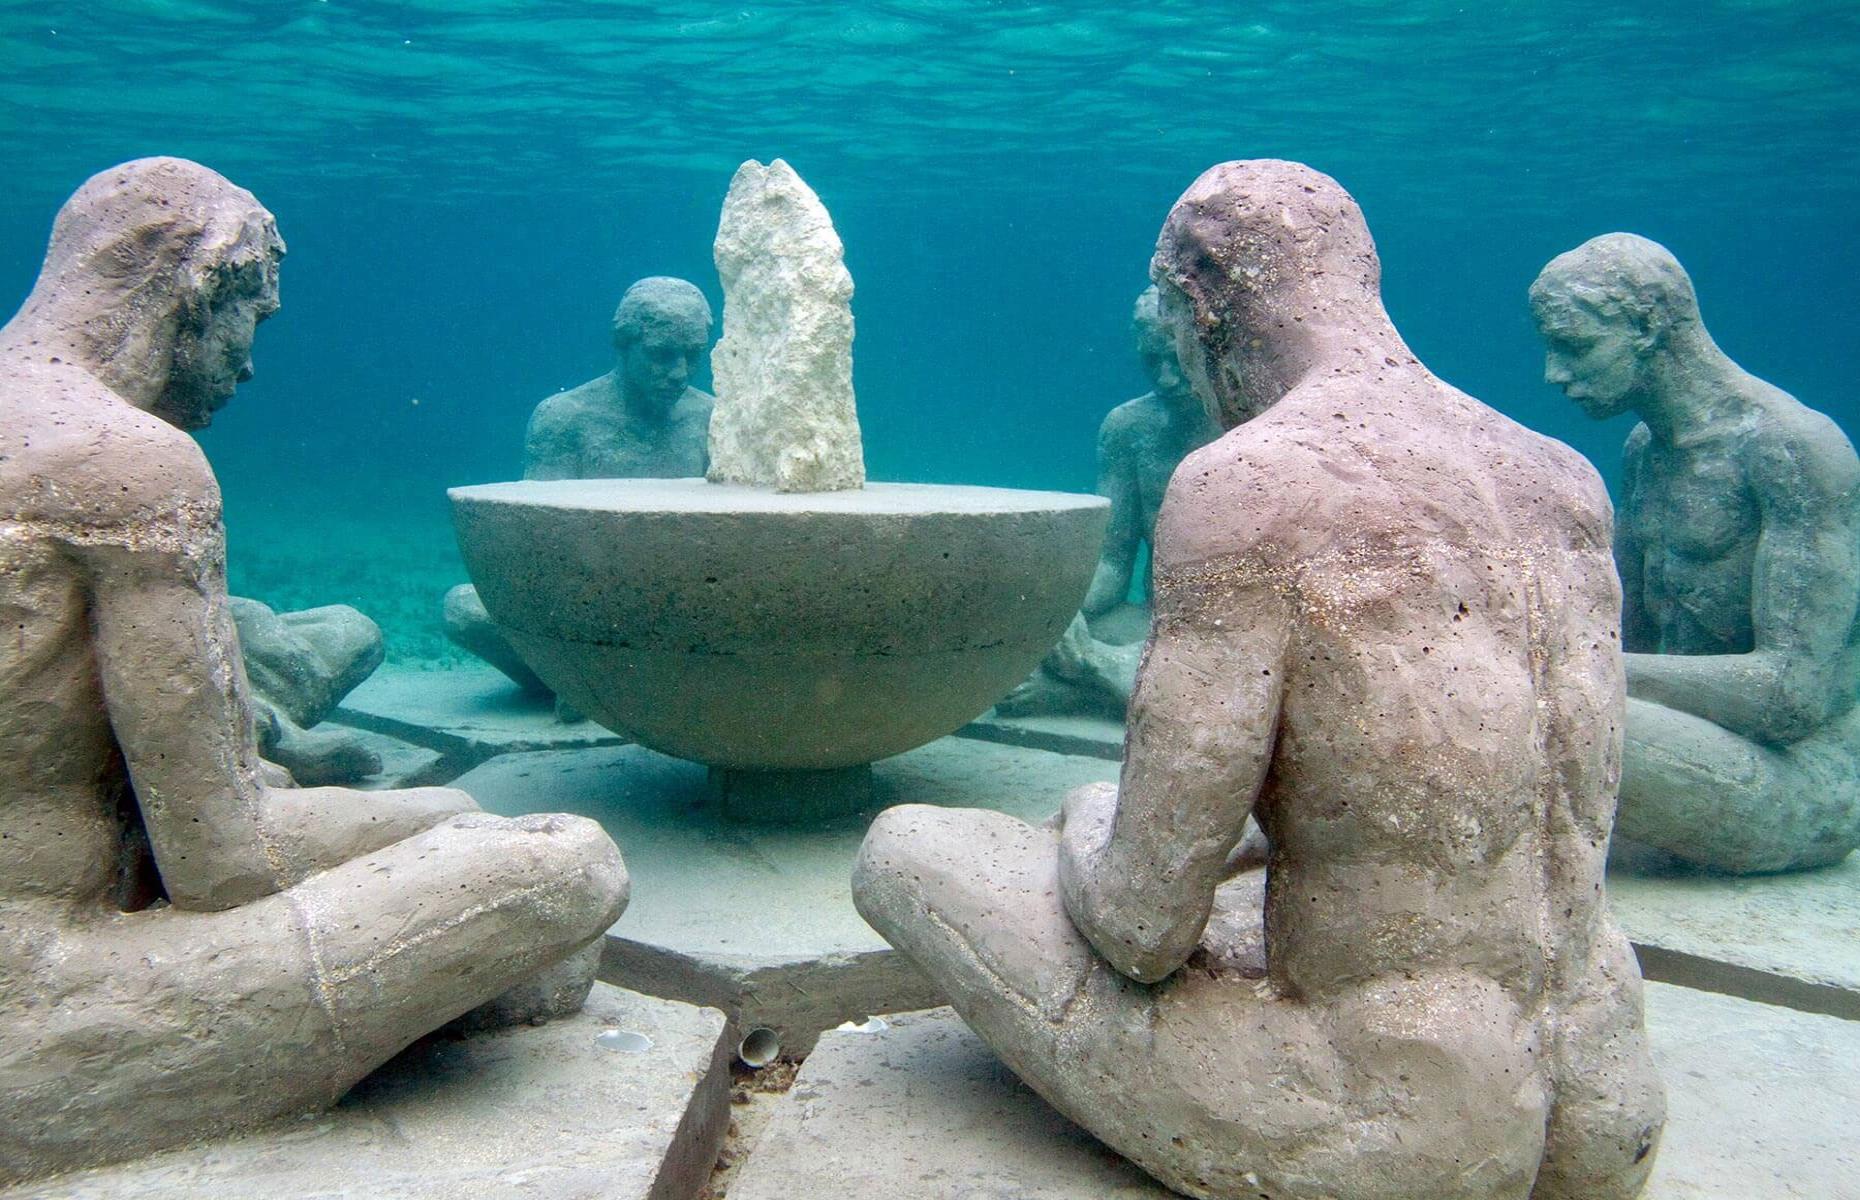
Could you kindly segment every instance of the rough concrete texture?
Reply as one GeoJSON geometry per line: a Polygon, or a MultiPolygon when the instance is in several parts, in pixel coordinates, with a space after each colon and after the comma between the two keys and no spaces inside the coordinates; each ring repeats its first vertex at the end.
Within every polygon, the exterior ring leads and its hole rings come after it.
{"type": "Polygon", "coordinates": [[[0,657],[0,1047],[0,1182],[85,1166],[324,1107],[416,1038],[561,961],[601,934],[625,905],[626,876],[614,845],[594,823],[566,816],[504,820],[476,812],[465,794],[437,789],[376,792],[282,787],[261,761],[228,597],[217,482],[188,430],[204,425],[247,374],[254,326],[276,308],[281,244],[270,214],[248,193],[198,164],[167,158],[132,161],[92,177],[59,212],[39,283],[0,335],[0,604],[14,624],[0,657]]]}
{"type": "MultiPolygon", "coordinates": [[[[488,810],[507,815],[544,810],[573,812],[596,819],[623,845],[634,886],[634,901],[610,932],[604,976],[630,987],[722,1007],[748,1025],[775,1027],[788,1053],[802,1052],[820,1030],[874,1011],[939,1001],[939,995],[859,918],[851,903],[849,872],[869,816],[856,816],[805,829],[740,826],[720,820],[709,798],[704,768],[635,746],[600,750],[506,756],[485,764],[456,782],[488,810]]],[[[1113,776],[1109,762],[948,738],[874,765],[875,808],[902,802],[997,807],[1036,823],[1051,815],[1061,790],[1113,776]]]]}
{"type": "Polygon", "coordinates": [[[703,1185],[729,1119],[727,1050],[722,1013],[598,985],[579,1015],[544,1026],[423,1039],[363,1081],[331,1111],[241,1136],[0,1192],[8,1200],[265,1200],[366,1196],[374,1200],[499,1200],[543,1196],[553,1200],[688,1200],[703,1185]],[[635,1051],[630,1035],[643,1035],[651,1045],[635,1051]]]}
{"type": "Polygon", "coordinates": [[[383,764],[369,747],[346,730],[311,729],[329,716],[339,701],[379,666],[385,657],[381,632],[372,620],[348,605],[333,605],[282,614],[254,599],[229,597],[259,730],[261,754],[288,769],[298,784],[308,786],[357,782],[382,772],[383,764]]]}
{"type": "MultiPolygon", "coordinates": [[[[729,1192],[731,1200],[787,1200],[795,1196],[859,1197],[863,1200],[1137,1200],[1166,1200],[1175,1196],[1061,1116],[1016,1078],[949,1009],[887,1017],[889,1028],[870,1033],[827,1032],[775,1112],[729,1192]]],[[[1860,1055],[1860,1025],[1657,984],[1647,987],[1647,1021],[1657,1063],[1674,1086],[1669,1131],[1644,1200],[1852,1200],[1860,1194],[1860,1155],[1849,1130],[1860,1087],[1851,1065],[1860,1055]]]]}
{"type": "Polygon", "coordinates": [[[1088,584],[1108,507],[1100,497],[973,487],[879,484],[855,491],[791,494],[687,480],[590,480],[511,483],[452,489],[454,519],[463,556],[487,608],[526,660],[559,695],[598,722],[663,752],[714,765],[747,768],[847,767],[902,752],[959,728],[1020,679],[1059,637],[1088,584]]]}
{"type": "Polygon", "coordinates": [[[788,164],[779,158],[766,166],[751,160],[739,166],[725,198],[713,254],[725,294],[723,334],[711,357],[716,403],[710,426],[710,481],[773,487],[782,492],[812,492],[859,488],[866,480],[852,384],[853,282],[843,263],[843,248],[824,205],[788,164]]]}
{"type": "Polygon", "coordinates": [[[1851,857],[1832,867],[1780,875],[1729,877],[1674,863],[1611,863],[1607,882],[1610,906],[1623,930],[1641,949],[1642,966],[1649,978],[1662,978],[1776,1003],[1860,1019],[1860,861],[1851,857]]]}
{"type": "Polygon", "coordinates": [[[1617,828],[1627,837],[1719,871],[1756,873],[1811,868],[1840,861],[1860,842],[1860,580],[1860,458],[1837,423],[1742,369],[1718,348],[1704,325],[1691,281],[1669,250],[1634,234],[1608,234],[1555,258],[1531,287],[1531,307],[1546,344],[1545,377],[1597,420],[1632,412],[1641,420],[1627,437],[1615,548],[1623,589],[1622,631],[1629,699],[1617,828]]]}
{"type": "Polygon", "coordinates": [[[874,821],[854,872],[858,911],[944,990],[967,1022],[1041,1095],[1166,1184],[1192,1196],[1286,1200],[1624,1200],[1638,1194],[1654,1159],[1665,1105],[1643,1034],[1638,970],[1601,897],[1624,699],[1608,499],[1593,466],[1435,378],[1405,346],[1381,303],[1378,259],[1359,208],[1333,180],[1297,163],[1227,162],[1204,173],[1170,211],[1152,265],[1189,379],[1231,431],[1176,470],[1156,530],[1156,623],[1136,686],[1121,781],[1068,794],[1058,837],[1000,814],[901,806],[874,821]],[[1253,815],[1272,844],[1264,895],[1225,895],[1220,888],[1253,815]]]}
{"type": "Polygon", "coordinates": [[[485,665],[470,664],[437,671],[387,665],[347,698],[332,720],[389,735],[433,749],[465,770],[499,753],[620,745],[625,739],[588,721],[561,721],[548,693],[525,693],[503,674],[485,665]]]}

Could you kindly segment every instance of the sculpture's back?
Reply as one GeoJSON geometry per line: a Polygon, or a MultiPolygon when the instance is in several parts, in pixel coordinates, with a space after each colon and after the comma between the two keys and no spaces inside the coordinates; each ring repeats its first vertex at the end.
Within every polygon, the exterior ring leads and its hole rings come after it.
{"type": "Polygon", "coordinates": [[[1134,697],[1121,786],[1069,797],[1055,871],[1038,836],[920,809],[893,810],[873,828],[856,880],[863,913],[946,987],[960,1012],[1045,1096],[1174,1188],[1209,1197],[1598,1200],[1635,1195],[1649,1172],[1664,1108],[1642,1031],[1635,963],[1602,908],[1600,883],[1619,760],[1623,695],[1606,492],[1582,459],[1436,380],[1408,351],[1382,309],[1374,250],[1355,204],[1330,180],[1294,163],[1251,162],[1214,167],[1175,206],[1153,264],[1187,374],[1231,431],[1176,471],[1158,526],[1155,627],[1134,697]],[[1253,921],[1245,884],[1222,884],[1249,811],[1271,839],[1260,946],[1227,944],[1253,921]],[[1037,896],[1055,883],[1083,943],[1053,924],[1037,896]]]}

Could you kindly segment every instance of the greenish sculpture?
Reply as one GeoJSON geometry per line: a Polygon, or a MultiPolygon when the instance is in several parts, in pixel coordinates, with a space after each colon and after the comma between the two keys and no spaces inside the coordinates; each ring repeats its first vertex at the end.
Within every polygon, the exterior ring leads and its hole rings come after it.
{"type": "MultiPolygon", "coordinates": [[[[529,422],[524,445],[524,479],[659,478],[704,477],[709,466],[708,437],[714,398],[689,384],[709,344],[713,318],[708,302],[695,284],[671,277],[656,276],[640,279],[625,291],[612,319],[615,368],[575,388],[550,396],[537,406],[529,422]]],[[[547,697],[549,689],[508,642],[469,583],[453,587],[443,600],[442,619],[448,639],[506,674],[526,692],[547,697]]]]}
{"type": "Polygon", "coordinates": [[[1742,369],[1717,346],[1703,323],[1691,280],[1670,251],[1645,238],[1619,233],[1599,237],[1550,261],[1529,291],[1533,314],[1547,347],[1545,376],[1591,417],[1638,416],[1626,443],[1615,553],[1623,587],[1622,642],[1626,650],[1628,709],[1617,828],[1623,836],[1708,868],[1740,873],[1798,870],[1837,863],[1860,842],[1860,620],[1860,458],[1834,421],[1742,369]]]}

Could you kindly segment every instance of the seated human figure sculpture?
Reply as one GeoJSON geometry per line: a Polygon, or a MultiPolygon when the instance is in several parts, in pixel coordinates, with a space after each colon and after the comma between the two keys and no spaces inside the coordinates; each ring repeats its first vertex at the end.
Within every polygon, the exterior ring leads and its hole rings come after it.
{"type": "Polygon", "coordinates": [[[995,812],[906,806],[883,812],[868,833],[853,874],[858,911],[934,981],[1008,1065],[1055,1106],[1176,1191],[1226,1200],[1608,1200],[1636,1195],[1651,1169],[1665,1104],[1643,1032],[1638,967],[1601,900],[1623,705],[1608,495],[1587,461],[1439,381],[1409,351],[1381,305],[1378,260],[1358,207],[1333,180],[1297,163],[1227,162],[1206,172],[1170,211],[1151,267],[1188,376],[1228,433],[1177,469],[1157,524],[1154,627],[1134,694],[1122,780],[1068,794],[1055,833],[995,812]],[[1226,878],[1249,812],[1271,841],[1266,871],[1226,878]]]}
{"type": "Polygon", "coordinates": [[[1860,522],[1860,464],[1850,440],[1833,421],[1743,370],[1722,352],[1704,327],[1690,278],[1666,248],[1634,235],[1610,233],[1549,262],[1530,290],[1533,313],[1547,346],[1545,378],[1598,420],[1632,411],[1641,420],[1627,438],[1615,552],[1624,591],[1622,631],[1629,697],[1617,829],[1623,837],[1726,872],[1773,872],[1836,864],[1860,841],[1860,522]]]}
{"type": "Polygon", "coordinates": [[[1152,386],[1151,392],[1117,406],[1105,417],[1098,434],[1098,492],[1111,500],[1111,517],[1101,557],[1079,617],[1035,673],[995,706],[1000,715],[1015,716],[1049,713],[1091,713],[1123,718],[1134,679],[1141,642],[1148,631],[1148,607],[1128,604],[1132,584],[1141,570],[1149,590],[1148,558],[1163,497],[1174,470],[1188,453],[1212,440],[1220,432],[1184,378],[1169,331],[1161,321],[1157,288],[1153,285],[1140,294],[1131,317],[1136,347],[1152,386]]]}
{"type": "Polygon", "coordinates": [[[332,605],[292,612],[278,612],[256,600],[236,596],[228,598],[255,711],[260,755],[288,770],[296,783],[306,786],[355,782],[382,771],[380,756],[351,730],[316,728],[348,693],[368,677],[384,660],[384,644],[378,625],[348,605],[332,605]]]}
{"type": "Polygon", "coordinates": [[[422,1033],[516,992],[595,940],[625,905],[626,876],[617,850],[594,822],[560,815],[508,821],[476,812],[466,794],[441,788],[378,793],[269,787],[262,771],[224,581],[224,539],[217,482],[187,430],[202,427],[248,375],[254,326],[276,308],[280,242],[271,215],[248,193],[196,163],[162,158],[132,161],[91,178],[59,212],[39,282],[0,336],[0,601],[14,626],[0,650],[0,1183],[121,1157],[328,1105],[422,1033]]]}
{"type": "MultiPolygon", "coordinates": [[[[703,477],[708,469],[708,432],[714,397],[688,384],[709,344],[713,317],[703,293],[689,281],[657,275],[636,281],[624,294],[613,316],[614,369],[595,379],[541,401],[531,416],[525,438],[524,479],[703,477]]],[[[451,588],[443,604],[443,622],[449,639],[504,672],[525,691],[546,696],[549,690],[498,630],[470,583],[451,588]]]]}

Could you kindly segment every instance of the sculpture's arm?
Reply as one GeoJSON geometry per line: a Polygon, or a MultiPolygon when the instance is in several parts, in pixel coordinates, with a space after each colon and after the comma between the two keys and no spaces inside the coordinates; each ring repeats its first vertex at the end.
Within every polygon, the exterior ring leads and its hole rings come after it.
{"type": "Polygon", "coordinates": [[[279,890],[287,883],[284,857],[265,835],[257,747],[221,572],[217,506],[191,513],[184,502],[165,525],[145,519],[132,528],[83,539],[74,549],[88,576],[96,651],[106,712],[126,762],[164,887],[177,909],[221,910],[279,890]]]}
{"type": "Polygon", "coordinates": [[[1133,458],[1119,436],[1116,410],[1101,425],[1098,442],[1098,492],[1110,500],[1111,512],[1101,555],[1081,610],[1088,616],[1097,616],[1125,602],[1128,597],[1143,534],[1141,527],[1141,504],[1133,458]]]}
{"type": "Polygon", "coordinates": [[[545,399],[534,411],[526,427],[524,446],[524,478],[528,480],[551,480],[581,478],[580,448],[577,427],[562,410],[564,406],[563,396],[545,399]]]}
{"type": "Polygon", "coordinates": [[[1641,426],[1627,442],[1623,466],[1623,497],[1614,527],[1613,554],[1623,593],[1621,635],[1622,648],[1628,651],[1657,650],[1658,630],[1645,603],[1645,580],[1644,547],[1635,532],[1642,495],[1639,476],[1647,442],[1641,426]]]}
{"type": "Polygon", "coordinates": [[[1291,623],[1285,599],[1266,586],[1246,586],[1187,617],[1161,612],[1131,699],[1126,761],[1118,789],[1084,789],[1068,797],[1061,840],[1059,873],[1067,910],[1083,934],[1114,967],[1136,980],[1150,982],[1164,978],[1184,962],[1200,940],[1228,859],[1244,830],[1273,754],[1291,623]]]}
{"type": "Polygon", "coordinates": [[[1856,493],[1860,488],[1860,467],[1843,438],[1838,447],[1793,441],[1761,450],[1751,467],[1751,485],[1761,510],[1761,524],[1751,577],[1753,651],[1737,655],[1627,655],[1629,694],[1698,715],[1741,735],[1770,744],[1787,744],[1821,728],[1843,702],[1845,645],[1860,602],[1860,520],[1856,520],[1856,493]]]}

